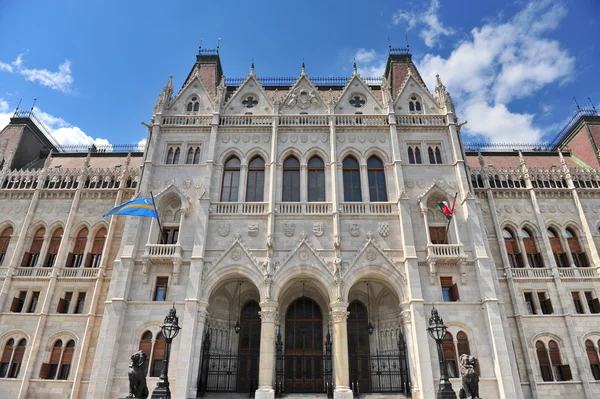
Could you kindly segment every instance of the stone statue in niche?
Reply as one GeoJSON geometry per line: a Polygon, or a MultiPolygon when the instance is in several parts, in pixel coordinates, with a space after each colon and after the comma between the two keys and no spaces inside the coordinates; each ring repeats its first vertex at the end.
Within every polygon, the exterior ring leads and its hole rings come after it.
{"type": "Polygon", "coordinates": [[[460,365],[460,372],[462,379],[462,386],[459,392],[459,399],[481,399],[479,396],[479,376],[475,369],[476,358],[466,354],[462,354],[459,359],[460,365]]]}
{"type": "Polygon", "coordinates": [[[129,377],[129,393],[125,398],[140,398],[144,399],[148,398],[149,393],[146,381],[147,359],[145,352],[140,350],[131,355],[131,362],[129,366],[130,369],[128,373],[129,377]]]}

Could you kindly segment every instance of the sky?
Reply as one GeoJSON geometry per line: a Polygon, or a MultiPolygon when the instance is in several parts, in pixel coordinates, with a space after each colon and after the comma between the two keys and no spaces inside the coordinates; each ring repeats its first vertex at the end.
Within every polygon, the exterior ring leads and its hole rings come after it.
{"type": "Polygon", "coordinates": [[[466,142],[530,143],[551,140],[576,111],[575,97],[582,108],[600,103],[600,80],[597,75],[600,64],[600,1],[596,0],[486,0],[358,1],[306,0],[302,2],[179,0],[169,2],[148,0],[109,1],[69,0],[26,3],[16,0],[0,0],[0,89],[0,129],[6,125],[20,100],[20,109],[30,109],[36,99],[35,110],[61,144],[128,144],[143,141],[148,131],[140,123],[150,121],[154,102],[171,74],[177,91],[192,67],[199,46],[214,50],[220,37],[220,57],[226,77],[246,77],[253,60],[259,77],[298,77],[303,59],[310,77],[350,77],[355,59],[361,76],[381,77],[390,45],[404,48],[408,42],[413,59],[430,91],[434,91],[435,75],[439,74],[455,101],[459,121],[469,121],[462,130],[466,142]]]}

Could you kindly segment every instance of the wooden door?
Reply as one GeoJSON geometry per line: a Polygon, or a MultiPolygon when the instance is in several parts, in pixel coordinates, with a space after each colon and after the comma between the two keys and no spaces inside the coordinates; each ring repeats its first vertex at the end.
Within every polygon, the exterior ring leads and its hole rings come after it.
{"type": "Polygon", "coordinates": [[[237,392],[241,392],[245,393],[254,392],[258,386],[258,371],[260,347],[260,340],[261,322],[259,314],[260,309],[259,304],[255,301],[249,301],[241,308],[240,321],[241,329],[239,334],[238,351],[238,371],[237,392]]]}

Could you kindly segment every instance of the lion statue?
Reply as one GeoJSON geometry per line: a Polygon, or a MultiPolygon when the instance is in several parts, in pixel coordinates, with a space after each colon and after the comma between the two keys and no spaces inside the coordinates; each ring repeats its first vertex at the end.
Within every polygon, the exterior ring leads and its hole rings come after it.
{"type": "Polygon", "coordinates": [[[459,359],[460,368],[460,372],[462,379],[462,386],[459,393],[459,399],[481,399],[479,396],[479,376],[475,370],[476,358],[466,354],[462,354],[459,359]]]}
{"type": "Polygon", "coordinates": [[[141,350],[131,355],[131,362],[129,366],[130,369],[128,373],[129,377],[129,393],[125,398],[138,398],[147,399],[149,395],[149,392],[146,381],[146,373],[147,369],[146,364],[147,357],[144,351],[141,350]]]}

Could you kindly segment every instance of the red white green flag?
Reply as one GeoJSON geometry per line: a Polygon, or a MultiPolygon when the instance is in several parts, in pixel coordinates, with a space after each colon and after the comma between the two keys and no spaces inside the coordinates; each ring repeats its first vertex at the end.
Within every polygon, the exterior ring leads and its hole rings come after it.
{"type": "Polygon", "coordinates": [[[445,201],[438,201],[438,206],[440,210],[445,216],[449,221],[453,217],[456,200],[456,195],[455,197],[451,207],[449,207],[449,204],[445,201]]]}

